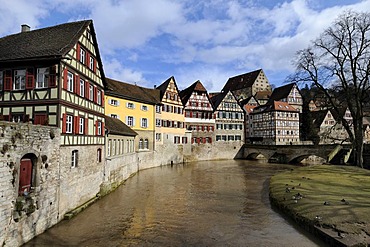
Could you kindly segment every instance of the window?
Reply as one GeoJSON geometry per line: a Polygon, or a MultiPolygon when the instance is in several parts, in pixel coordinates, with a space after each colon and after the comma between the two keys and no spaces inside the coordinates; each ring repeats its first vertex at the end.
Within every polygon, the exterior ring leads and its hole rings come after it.
{"type": "Polygon", "coordinates": [[[68,70],[67,77],[67,89],[68,91],[73,92],[74,84],[74,75],[70,72],[68,70]]]}
{"type": "Polygon", "coordinates": [[[180,142],[180,136],[174,136],[174,142],[175,144],[179,144],[180,142]]]}
{"type": "Polygon", "coordinates": [[[109,99],[108,103],[111,105],[115,106],[119,106],[119,104],[118,100],[113,99],[109,99]]]}
{"type": "Polygon", "coordinates": [[[187,137],[182,137],[182,142],[183,144],[187,144],[188,142],[188,141],[187,137]]]}
{"type": "Polygon", "coordinates": [[[132,127],[133,125],[134,127],[134,117],[132,116],[127,116],[126,123],[127,125],[132,127]]]}
{"type": "Polygon", "coordinates": [[[221,136],[220,135],[216,135],[216,141],[221,141],[221,136]]]}
{"type": "Polygon", "coordinates": [[[101,91],[99,90],[97,90],[97,104],[100,105],[101,105],[102,100],[101,99],[101,91]]]}
{"type": "Polygon", "coordinates": [[[73,150],[72,152],[72,156],[71,167],[74,168],[78,166],[78,150],[73,150]]]}
{"type": "Polygon", "coordinates": [[[145,105],[141,105],[141,110],[143,111],[147,111],[148,109],[149,108],[145,105]]]}
{"type": "Polygon", "coordinates": [[[110,157],[111,155],[111,140],[108,140],[107,152],[107,156],[110,157]]]}
{"type": "Polygon", "coordinates": [[[90,56],[89,66],[90,70],[94,70],[94,65],[95,61],[94,57],[90,56]]]}
{"type": "Polygon", "coordinates": [[[97,135],[102,135],[102,122],[98,121],[97,124],[97,135]]]}
{"type": "Polygon", "coordinates": [[[25,89],[26,71],[27,70],[15,70],[14,73],[14,78],[13,89],[16,90],[20,90],[25,89]]]}
{"type": "Polygon", "coordinates": [[[131,102],[127,102],[127,106],[126,104],[127,108],[131,109],[134,109],[134,104],[131,102]]]}
{"type": "Polygon", "coordinates": [[[71,115],[66,115],[66,123],[65,121],[66,127],[66,133],[72,133],[73,129],[73,116],[71,115]]]}
{"type": "Polygon", "coordinates": [[[79,61],[83,64],[87,63],[86,62],[86,51],[82,48],[80,48],[80,57],[79,61]]]}
{"type": "Polygon", "coordinates": [[[139,141],[139,150],[143,149],[143,140],[142,137],[139,141]]]}
{"type": "Polygon", "coordinates": [[[156,141],[161,141],[161,133],[156,133],[156,141]]]}
{"type": "Polygon", "coordinates": [[[161,119],[156,119],[156,127],[160,127],[161,125],[161,119]]]}
{"type": "Polygon", "coordinates": [[[146,118],[141,118],[141,127],[144,128],[148,128],[148,119],[146,118]]]}
{"type": "Polygon", "coordinates": [[[37,75],[36,88],[44,88],[48,87],[49,81],[49,68],[38,68],[37,71],[37,75]]]}
{"type": "Polygon", "coordinates": [[[94,100],[94,86],[93,85],[89,85],[89,100],[92,101],[94,100]]]}
{"type": "MultiPolygon", "coordinates": [[[[157,105],[156,106],[156,113],[161,113],[161,106],[157,105]]],[[[0,83],[1,83],[1,82],[0,81],[0,83]]]]}
{"type": "Polygon", "coordinates": [[[84,90],[85,92],[85,81],[82,79],[80,79],[80,96],[84,97],[85,94],[84,90]]]}
{"type": "Polygon", "coordinates": [[[102,149],[98,148],[97,151],[97,162],[101,162],[102,160],[102,149]]]}
{"type": "Polygon", "coordinates": [[[148,139],[145,139],[144,144],[144,149],[149,149],[149,143],[148,139]]]}
{"type": "Polygon", "coordinates": [[[84,134],[85,119],[82,117],[80,117],[79,120],[79,129],[78,133],[80,134],[84,134]]]}
{"type": "Polygon", "coordinates": [[[113,118],[119,119],[119,116],[116,114],[111,114],[109,115],[113,118]]]}

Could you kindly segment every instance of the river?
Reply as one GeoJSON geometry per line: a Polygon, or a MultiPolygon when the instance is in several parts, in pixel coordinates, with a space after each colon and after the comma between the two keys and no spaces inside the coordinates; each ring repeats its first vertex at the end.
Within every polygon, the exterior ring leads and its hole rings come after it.
{"type": "Polygon", "coordinates": [[[219,161],[199,162],[181,165],[165,166],[142,171],[128,180],[114,192],[106,196],[70,220],[62,222],[30,241],[24,246],[103,246],[107,247],[136,246],[299,246],[326,246],[321,242],[316,240],[302,231],[296,226],[283,217],[270,206],[268,195],[268,185],[269,177],[277,172],[292,167],[284,165],[260,163],[255,161],[233,160],[229,161],[219,161]]]}

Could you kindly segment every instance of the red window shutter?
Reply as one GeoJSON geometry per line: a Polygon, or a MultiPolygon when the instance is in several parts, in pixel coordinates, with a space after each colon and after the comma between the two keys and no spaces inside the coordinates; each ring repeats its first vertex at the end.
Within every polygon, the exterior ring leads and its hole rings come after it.
{"type": "Polygon", "coordinates": [[[98,135],[98,121],[95,121],[95,135],[98,135]]]}
{"type": "Polygon", "coordinates": [[[75,75],[75,93],[78,95],[80,95],[80,77],[79,75],[75,75]]]}
{"type": "Polygon", "coordinates": [[[204,136],[203,140],[203,144],[207,143],[206,142],[206,138],[204,136]]]}
{"type": "Polygon", "coordinates": [[[49,87],[56,87],[56,72],[57,68],[55,64],[54,66],[52,66],[50,67],[49,80],[49,87]]]}
{"type": "Polygon", "coordinates": [[[85,118],[84,121],[84,134],[87,135],[88,135],[88,118],[85,118]]]}
{"type": "Polygon", "coordinates": [[[5,71],[4,82],[4,91],[11,91],[12,87],[12,70],[7,70],[5,71]]]}
{"type": "Polygon", "coordinates": [[[73,133],[78,134],[79,132],[79,116],[74,116],[74,120],[73,118],[74,123],[73,125],[74,129],[73,133]]]}
{"type": "Polygon", "coordinates": [[[76,57],[79,62],[80,60],[80,48],[81,50],[80,45],[78,42],[77,44],[76,57]]]}
{"type": "Polygon", "coordinates": [[[193,112],[190,112],[190,118],[194,117],[193,116],[193,112]]]}
{"type": "Polygon", "coordinates": [[[90,67],[90,53],[88,52],[86,52],[86,65],[89,69],[90,67]]]}
{"type": "Polygon", "coordinates": [[[97,87],[94,86],[94,91],[93,89],[94,95],[93,99],[94,97],[93,101],[96,103],[97,103],[97,90],[98,92],[97,87]]]}
{"type": "Polygon", "coordinates": [[[66,91],[68,87],[68,70],[66,69],[64,69],[63,76],[63,87],[66,91]]]}
{"type": "Polygon", "coordinates": [[[28,89],[32,89],[34,88],[35,80],[34,76],[34,72],[33,68],[28,68],[26,71],[26,83],[25,88],[28,89]]]}
{"type": "Polygon", "coordinates": [[[210,143],[212,143],[212,138],[210,136],[209,139],[210,143]]]}
{"type": "Polygon", "coordinates": [[[101,135],[104,136],[104,131],[105,133],[104,128],[104,122],[101,122],[101,126],[102,130],[101,131],[101,135]]]}
{"type": "Polygon", "coordinates": [[[66,113],[64,113],[62,117],[62,133],[66,133],[66,113]]]}
{"type": "Polygon", "coordinates": [[[85,84],[85,98],[89,99],[90,95],[89,85],[90,85],[88,81],[86,81],[85,84]]]}
{"type": "Polygon", "coordinates": [[[104,95],[104,91],[101,91],[101,100],[102,104],[101,104],[103,108],[105,105],[105,100],[104,95]]]}
{"type": "Polygon", "coordinates": [[[93,66],[93,72],[96,73],[97,67],[97,62],[95,58],[93,60],[94,65],[93,66]]]}

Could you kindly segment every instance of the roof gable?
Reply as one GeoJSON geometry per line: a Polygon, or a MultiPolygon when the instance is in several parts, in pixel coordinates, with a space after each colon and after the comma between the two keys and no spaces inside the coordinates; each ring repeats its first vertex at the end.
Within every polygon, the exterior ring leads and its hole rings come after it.
{"type": "MultiPolygon", "coordinates": [[[[203,92],[207,93],[207,91],[203,85],[198,79],[196,82],[195,82],[187,88],[181,91],[180,92],[179,94],[183,103],[183,105],[187,105],[186,104],[191,96],[193,92],[203,92]]],[[[208,93],[207,96],[208,98],[208,93]]]]}
{"type": "Polygon", "coordinates": [[[156,88],[160,91],[160,99],[162,102],[163,98],[163,97],[168,89],[171,82],[171,80],[174,84],[178,95],[180,91],[181,90],[179,90],[175,79],[173,75],[156,88]]]}
{"type": "Polygon", "coordinates": [[[92,20],[87,20],[85,21],[72,22],[54,26],[11,35],[0,38],[0,62],[5,62],[23,60],[46,59],[51,59],[60,58],[69,52],[77,42],[79,38],[88,26],[92,24],[92,20]]]}
{"type": "Polygon", "coordinates": [[[274,101],[278,101],[282,99],[287,98],[294,87],[298,87],[296,85],[296,83],[291,83],[274,89],[270,97],[270,99],[274,101]]]}
{"type": "Polygon", "coordinates": [[[108,78],[106,78],[107,83],[107,87],[106,94],[112,96],[116,96],[122,98],[134,100],[141,102],[152,104],[156,104],[160,103],[160,90],[156,89],[152,89],[146,88],[131,84],[115,80],[108,78]]]}

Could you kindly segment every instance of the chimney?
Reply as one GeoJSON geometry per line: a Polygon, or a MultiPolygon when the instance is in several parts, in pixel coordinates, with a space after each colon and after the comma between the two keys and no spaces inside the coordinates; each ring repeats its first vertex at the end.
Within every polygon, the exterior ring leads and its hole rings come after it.
{"type": "Polygon", "coordinates": [[[21,26],[21,30],[22,34],[24,32],[29,32],[30,30],[30,26],[26,24],[22,24],[21,26]]]}

